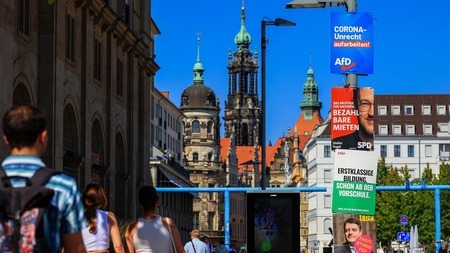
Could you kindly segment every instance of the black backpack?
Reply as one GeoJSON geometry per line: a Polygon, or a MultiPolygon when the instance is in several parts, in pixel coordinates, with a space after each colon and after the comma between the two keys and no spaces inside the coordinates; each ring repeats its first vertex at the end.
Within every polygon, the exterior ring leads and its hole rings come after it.
{"type": "Polygon", "coordinates": [[[43,221],[43,216],[49,206],[54,195],[54,190],[45,187],[46,182],[54,175],[62,172],[43,167],[36,171],[34,175],[30,178],[19,176],[7,176],[3,168],[0,165],[0,252],[51,252],[46,240],[43,221]],[[18,178],[25,180],[27,186],[21,187],[13,187],[10,179],[18,178]]]}

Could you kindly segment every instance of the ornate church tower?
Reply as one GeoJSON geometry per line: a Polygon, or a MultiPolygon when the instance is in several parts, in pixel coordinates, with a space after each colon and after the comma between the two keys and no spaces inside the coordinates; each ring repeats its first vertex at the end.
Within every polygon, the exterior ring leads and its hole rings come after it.
{"type": "MultiPolygon", "coordinates": [[[[226,184],[224,182],[225,174],[221,168],[222,164],[220,156],[220,104],[213,90],[204,84],[203,74],[204,70],[202,63],[200,61],[200,42],[198,46],[197,60],[193,68],[194,76],[194,83],[182,92],[180,110],[185,114],[183,142],[185,155],[183,160],[185,168],[190,171],[190,181],[199,187],[219,187],[226,184]]],[[[200,230],[202,234],[214,233],[221,230],[223,225],[223,209],[217,192],[199,193],[199,198],[194,198],[193,209],[194,220],[196,224],[195,228],[200,230]]]]}
{"type": "Polygon", "coordinates": [[[200,60],[200,42],[198,46],[197,60],[193,68],[194,76],[194,83],[182,92],[180,109],[186,116],[185,122],[184,149],[185,158],[189,162],[207,161],[211,162],[215,161],[219,161],[220,149],[220,116],[219,118],[220,107],[219,103],[213,90],[204,84],[203,74],[204,70],[203,65],[200,60]]]}
{"type": "Polygon", "coordinates": [[[305,120],[311,120],[314,114],[318,114],[318,117],[323,120],[320,114],[320,110],[322,107],[322,103],[318,99],[318,85],[314,79],[314,72],[310,64],[310,67],[307,72],[307,78],[304,84],[303,89],[303,101],[301,101],[299,105],[302,111],[305,120]]]}
{"type": "Polygon", "coordinates": [[[258,95],[258,81],[257,77],[258,73],[258,63],[257,52],[255,51],[255,58],[248,48],[252,40],[250,34],[246,31],[245,24],[245,8],[242,6],[241,27],[239,32],[236,36],[234,40],[237,46],[237,51],[233,54],[230,49],[229,56],[228,67],[228,74],[229,78],[228,85],[228,99],[225,103],[224,119],[225,123],[225,137],[229,139],[233,127],[235,132],[235,142],[236,146],[252,146],[259,144],[261,111],[261,107],[258,95]]]}

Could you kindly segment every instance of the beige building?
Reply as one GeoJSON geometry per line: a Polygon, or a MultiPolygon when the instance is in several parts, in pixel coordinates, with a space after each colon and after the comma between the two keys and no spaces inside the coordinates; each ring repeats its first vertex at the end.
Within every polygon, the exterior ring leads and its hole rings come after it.
{"type": "MultiPolygon", "coordinates": [[[[152,110],[151,114],[152,120],[152,145],[149,164],[151,179],[151,184],[156,187],[194,187],[194,184],[190,182],[189,177],[190,172],[181,166],[181,158],[183,143],[182,137],[183,133],[183,123],[185,116],[180,109],[170,101],[168,92],[161,92],[154,88],[151,99],[152,103],[152,110]]],[[[198,197],[198,193],[160,192],[161,204],[158,211],[160,215],[172,218],[177,226],[182,242],[190,241],[190,232],[192,229],[192,224],[193,214],[192,210],[194,197],[198,197]]]]}
{"type": "MultiPolygon", "coordinates": [[[[91,182],[98,182],[105,188],[109,198],[109,208],[115,212],[119,220],[137,217],[136,192],[137,186],[149,183],[148,159],[150,150],[150,119],[150,92],[153,87],[153,77],[159,67],[154,61],[154,34],[159,33],[150,16],[150,1],[142,0],[121,0],[57,1],[1,1],[0,34],[3,43],[0,49],[0,76],[2,77],[0,99],[0,114],[15,104],[30,103],[42,109],[47,116],[50,145],[44,159],[47,165],[70,174],[75,177],[81,187],[91,182]]],[[[3,143],[0,148],[2,157],[7,156],[8,150],[3,143]]]]}
{"type": "MultiPolygon", "coordinates": [[[[213,188],[225,186],[225,174],[220,157],[220,119],[219,115],[220,109],[219,102],[216,98],[214,91],[204,84],[203,74],[204,70],[203,65],[200,60],[200,44],[198,44],[198,50],[197,59],[193,69],[194,75],[193,84],[188,87],[182,92],[180,109],[186,117],[184,120],[184,136],[183,134],[184,155],[183,160],[185,168],[190,171],[190,181],[199,188],[213,188]]],[[[193,208],[193,228],[200,230],[202,236],[207,234],[212,243],[217,243],[219,239],[223,236],[223,196],[217,192],[203,192],[199,194],[199,198],[194,199],[193,208]]]]}

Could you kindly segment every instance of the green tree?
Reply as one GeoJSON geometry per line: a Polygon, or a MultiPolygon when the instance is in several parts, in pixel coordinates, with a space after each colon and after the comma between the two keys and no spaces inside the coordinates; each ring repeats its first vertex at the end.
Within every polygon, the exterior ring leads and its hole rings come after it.
{"type": "MultiPolygon", "coordinates": [[[[450,190],[443,190],[440,197],[441,203],[441,236],[442,240],[449,240],[450,236],[450,190]]],[[[441,163],[440,168],[439,176],[436,180],[436,184],[441,185],[450,185],[450,163],[441,163]]]]}
{"type": "MultiPolygon", "coordinates": [[[[435,219],[435,192],[431,190],[422,190],[414,191],[411,190],[407,191],[389,191],[377,192],[376,214],[375,217],[377,224],[377,239],[379,243],[387,244],[396,239],[397,232],[402,231],[409,231],[411,225],[417,225],[419,232],[419,241],[421,245],[425,246],[427,251],[435,251],[435,245],[436,228],[435,219]],[[409,226],[402,227],[399,222],[400,215],[407,215],[409,219],[409,226]]],[[[378,164],[377,181],[377,185],[381,185],[400,186],[405,185],[405,181],[411,177],[406,166],[399,169],[386,165],[385,160],[381,159],[378,164]]],[[[450,164],[441,164],[440,169],[439,176],[433,173],[432,169],[427,165],[422,174],[422,179],[415,179],[410,182],[411,185],[421,185],[422,181],[427,185],[450,185],[450,164]]],[[[450,236],[450,190],[442,190],[440,199],[441,201],[441,236],[442,240],[448,240],[450,236]]]]}
{"type": "MultiPolygon", "coordinates": [[[[389,245],[391,241],[396,240],[397,236],[397,232],[401,231],[401,227],[399,221],[403,204],[402,193],[397,191],[385,191],[381,192],[377,192],[376,209],[375,219],[377,223],[377,239],[378,243],[389,245]]],[[[392,186],[404,185],[404,180],[397,170],[391,166],[389,167],[385,164],[385,160],[383,159],[378,163],[377,180],[377,185],[392,186]]]]}

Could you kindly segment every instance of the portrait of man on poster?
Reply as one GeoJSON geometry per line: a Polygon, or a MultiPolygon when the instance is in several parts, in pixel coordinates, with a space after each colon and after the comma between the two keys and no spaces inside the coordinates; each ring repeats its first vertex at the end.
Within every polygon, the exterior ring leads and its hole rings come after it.
{"type": "Polygon", "coordinates": [[[332,141],[333,145],[333,149],[339,148],[340,149],[365,150],[373,150],[374,146],[374,88],[357,88],[354,92],[354,96],[353,100],[355,112],[356,116],[358,120],[358,125],[357,129],[349,134],[335,138],[334,137],[332,141]]]}

